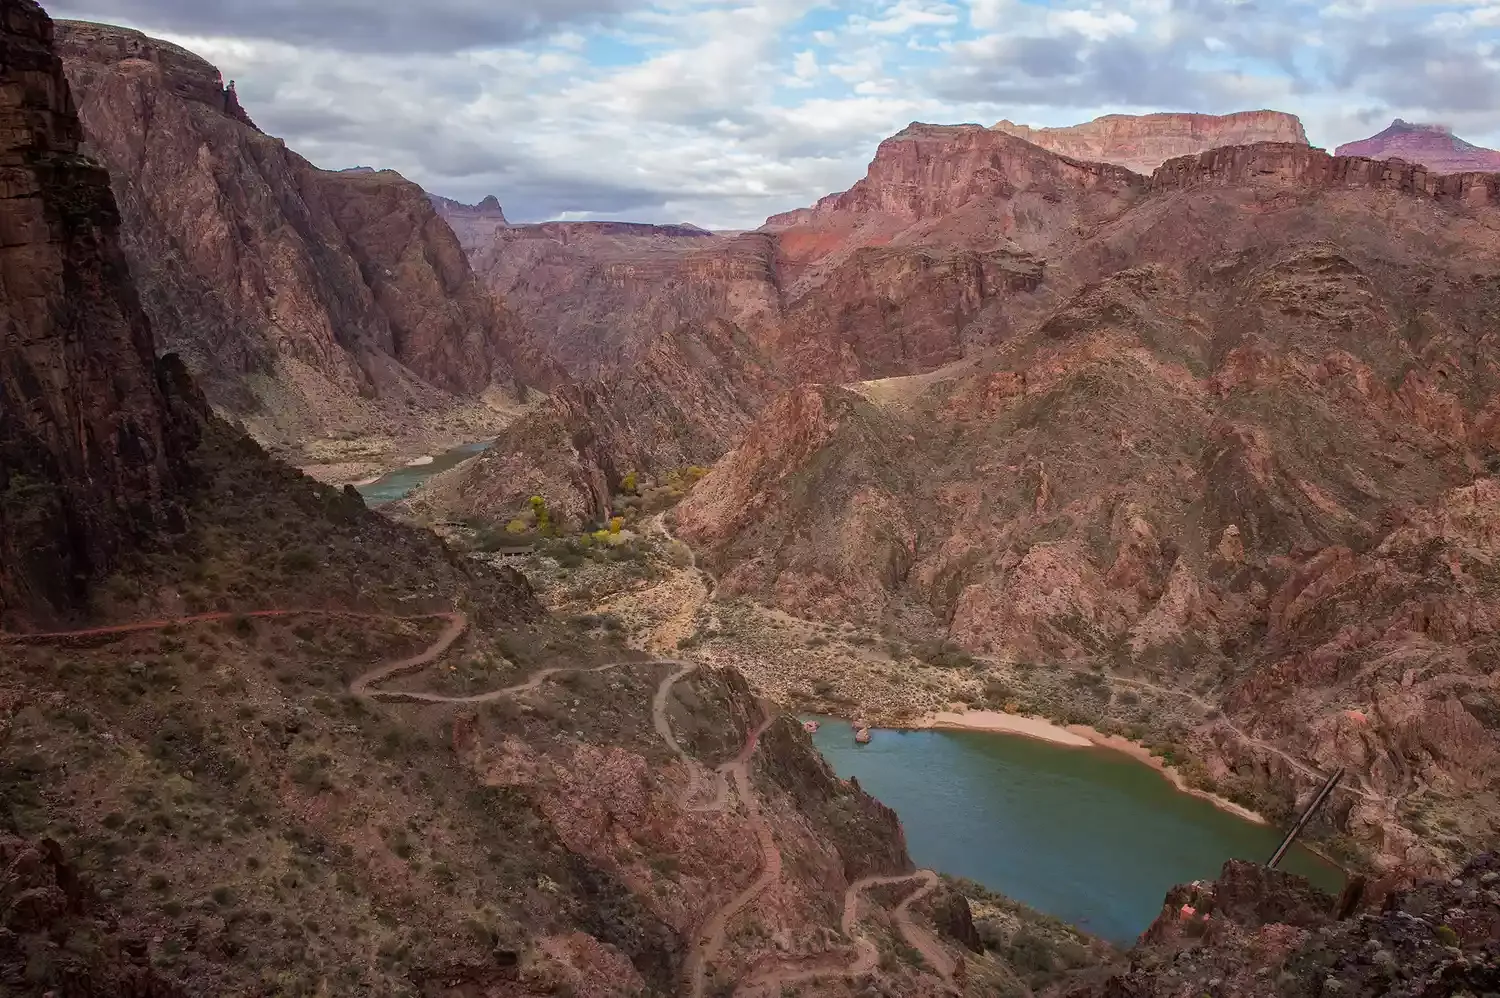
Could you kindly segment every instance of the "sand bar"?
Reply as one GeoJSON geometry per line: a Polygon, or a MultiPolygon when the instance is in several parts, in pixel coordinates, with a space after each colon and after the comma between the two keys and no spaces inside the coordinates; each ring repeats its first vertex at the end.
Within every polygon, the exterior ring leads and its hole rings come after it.
{"type": "Polygon", "coordinates": [[[925,716],[910,727],[918,728],[958,729],[1023,735],[1063,745],[1087,747],[1095,743],[1088,737],[1044,719],[988,710],[974,710],[961,712],[937,712],[925,716]]]}
{"type": "Polygon", "coordinates": [[[1223,810],[1255,824],[1269,824],[1264,817],[1240,805],[1211,793],[1188,785],[1179,772],[1151,753],[1147,747],[1117,735],[1108,735],[1083,725],[1062,726],[1045,719],[987,710],[972,710],[959,712],[948,711],[931,713],[908,725],[898,726],[910,729],[970,730],[1030,737],[1072,747],[1100,747],[1123,753],[1157,770],[1180,791],[1206,800],[1223,810]]]}

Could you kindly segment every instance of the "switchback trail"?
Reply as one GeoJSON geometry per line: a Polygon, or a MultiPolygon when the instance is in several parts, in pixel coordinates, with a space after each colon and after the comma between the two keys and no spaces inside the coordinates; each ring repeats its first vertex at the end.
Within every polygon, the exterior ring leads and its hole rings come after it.
{"type": "Polygon", "coordinates": [[[831,977],[859,978],[873,972],[879,966],[879,949],[869,938],[856,932],[861,894],[871,888],[921,880],[922,885],[903,899],[893,912],[897,928],[908,945],[917,950],[950,989],[957,991],[954,981],[956,965],[937,941],[913,922],[910,913],[910,906],[936,889],[940,882],[936,873],[930,870],[920,870],[909,874],[869,876],[856,881],[846,889],[841,924],[843,934],[855,940],[855,958],[845,968],[824,965],[797,970],[774,970],[755,977],[740,990],[744,994],[777,994],[787,985],[831,977]]]}
{"type": "MultiPolygon", "coordinates": [[[[670,659],[625,660],[579,669],[561,667],[540,670],[521,683],[490,692],[466,696],[455,696],[377,689],[378,684],[431,665],[445,655],[467,630],[468,616],[459,611],[412,615],[391,615],[308,609],[205,613],[177,618],[56,632],[17,634],[0,632],[0,644],[37,644],[132,634],[185,625],[240,619],[317,616],[376,621],[445,620],[446,626],[430,645],[413,655],[378,665],[351,681],[348,692],[363,699],[441,704],[476,704],[515,696],[534,690],[556,675],[571,672],[597,672],[626,666],[669,665],[676,669],[659,682],[652,699],[652,722],[657,733],[684,765],[690,778],[681,796],[681,807],[692,812],[729,812],[731,782],[743,805],[761,855],[761,869],[754,880],[714,911],[694,938],[683,967],[691,998],[704,998],[709,969],[723,947],[729,921],[781,876],[782,858],[770,828],[760,812],[750,777],[750,762],[763,734],[776,718],[770,713],[751,731],[737,756],[712,770],[716,793],[709,801],[699,801],[703,785],[702,766],[678,743],[667,715],[672,687],[698,670],[699,664],[670,659]]],[[[914,874],[865,878],[847,889],[842,930],[849,936],[857,919],[858,893],[871,886],[922,878],[927,883],[902,902],[894,914],[903,935],[945,979],[951,983],[951,963],[936,942],[911,923],[907,907],[938,884],[931,870],[914,874]]],[[[875,968],[879,957],[872,943],[859,936],[860,954],[849,970],[783,975],[777,979],[785,983],[815,976],[862,976],[875,968]]]]}

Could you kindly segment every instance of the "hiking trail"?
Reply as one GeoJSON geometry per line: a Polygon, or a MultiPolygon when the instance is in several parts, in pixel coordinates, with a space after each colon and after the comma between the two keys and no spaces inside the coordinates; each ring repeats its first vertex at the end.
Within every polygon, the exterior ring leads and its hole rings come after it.
{"type": "MultiPolygon", "coordinates": [[[[30,645],[126,635],[199,623],[306,616],[392,622],[443,620],[447,624],[430,645],[413,655],[380,664],[355,678],[348,686],[350,694],[367,700],[440,704],[477,704],[529,693],[557,675],[574,672],[599,672],[624,666],[665,665],[676,668],[655,687],[651,707],[653,727],[687,770],[689,780],[680,797],[681,807],[694,813],[729,813],[731,783],[743,806],[761,855],[761,868],[755,879],[717,908],[695,935],[683,966],[690,998],[705,998],[710,967],[723,948],[730,921],[781,877],[782,858],[769,826],[761,814],[750,778],[750,763],[761,738],[776,718],[768,710],[735,757],[711,770],[715,794],[703,802],[704,767],[679,744],[667,716],[672,688],[699,670],[700,664],[665,658],[616,661],[590,667],[542,669],[518,684],[480,694],[457,696],[377,689],[380,683],[425,668],[442,658],[467,631],[470,619],[461,611],[406,615],[307,610],[218,611],[176,618],[64,631],[26,634],[0,633],[0,644],[30,645]]],[[[912,923],[907,908],[938,885],[937,875],[929,871],[886,877],[867,877],[846,890],[842,928],[852,937],[860,892],[872,886],[921,878],[927,882],[898,906],[894,916],[905,939],[951,984],[952,963],[938,943],[912,923]]],[[[849,968],[785,973],[767,979],[785,983],[825,976],[860,977],[873,971],[879,960],[873,942],[856,936],[859,954],[849,968]]]]}

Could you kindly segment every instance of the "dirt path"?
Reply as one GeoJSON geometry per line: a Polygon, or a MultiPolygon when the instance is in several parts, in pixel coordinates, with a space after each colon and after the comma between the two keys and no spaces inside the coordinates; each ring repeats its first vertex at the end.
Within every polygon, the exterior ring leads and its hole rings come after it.
{"type": "MultiPolygon", "coordinates": [[[[222,621],[240,618],[268,618],[288,616],[319,611],[265,610],[245,613],[223,612],[213,612],[166,620],[158,620],[67,631],[18,634],[12,633],[0,633],[0,644],[35,644],[120,635],[158,630],[173,626],[197,623],[222,621]]],[[[328,613],[332,615],[359,618],[365,615],[356,614],[328,613]]],[[[418,617],[399,619],[424,619],[418,617]]]]}
{"type": "Polygon", "coordinates": [[[688,562],[686,569],[691,578],[692,593],[672,614],[657,627],[648,643],[658,650],[669,652],[678,647],[680,642],[694,633],[698,613],[702,607],[712,599],[713,582],[710,575],[697,567],[696,556],[690,546],[677,540],[665,523],[664,514],[658,514],[649,521],[645,532],[659,534],[669,545],[678,544],[687,552],[688,562]]]}
{"type": "MultiPolygon", "coordinates": [[[[652,721],[657,733],[686,767],[690,779],[680,798],[683,808],[697,812],[726,812],[730,809],[729,790],[731,782],[742,803],[761,854],[761,869],[755,879],[718,908],[706,921],[692,943],[683,968],[691,998],[704,998],[709,969],[722,949],[730,921],[782,875],[782,858],[769,826],[761,815],[750,777],[750,763],[761,738],[776,717],[769,713],[747,738],[737,756],[712,770],[716,790],[711,800],[699,801],[704,781],[703,766],[678,743],[667,714],[672,687],[699,669],[699,665],[668,658],[612,662],[584,669],[552,668],[541,670],[520,683],[498,690],[464,697],[377,689],[379,683],[429,666],[446,654],[465,632],[470,621],[459,611],[403,616],[315,610],[262,610],[241,613],[215,612],[176,618],[59,632],[28,634],[0,633],[0,644],[32,644],[132,634],[183,625],[247,618],[318,616],[387,621],[445,620],[447,625],[431,644],[414,655],[381,664],[358,676],[348,687],[352,695],[371,700],[473,705],[528,693],[559,674],[578,671],[595,672],[636,665],[672,665],[677,669],[660,681],[652,698],[652,721]]],[[[951,981],[951,964],[939,945],[911,922],[907,907],[938,884],[931,870],[915,874],[865,878],[847,889],[842,930],[850,936],[857,918],[858,894],[870,886],[922,878],[927,884],[900,903],[895,915],[902,934],[945,979],[951,981]]],[[[831,974],[855,977],[871,972],[878,963],[878,952],[870,941],[858,936],[859,954],[850,969],[783,974],[775,979],[783,983],[831,974]]]]}
{"type": "Polygon", "coordinates": [[[691,998],[703,998],[707,990],[709,968],[723,946],[728,924],[733,917],[780,877],[782,866],[781,855],[768,825],[761,816],[749,777],[749,763],[761,736],[774,720],[774,716],[769,716],[750,734],[745,745],[735,759],[718,767],[717,774],[732,778],[737,792],[744,805],[762,856],[761,872],[751,884],[737,893],[711,916],[695,938],[685,963],[685,975],[688,979],[691,998]]]}
{"type": "Polygon", "coordinates": [[[949,988],[954,988],[955,963],[932,936],[914,923],[910,914],[910,906],[933,891],[940,883],[937,874],[930,870],[921,870],[911,874],[869,876],[854,882],[846,889],[841,924],[843,934],[855,940],[856,956],[844,967],[823,965],[800,969],[775,970],[759,975],[744,986],[739,993],[777,995],[784,986],[830,977],[860,978],[871,973],[879,966],[879,950],[873,941],[856,931],[861,895],[870,888],[902,883],[916,879],[923,881],[922,886],[905,897],[893,911],[897,927],[907,944],[918,951],[949,988]]]}

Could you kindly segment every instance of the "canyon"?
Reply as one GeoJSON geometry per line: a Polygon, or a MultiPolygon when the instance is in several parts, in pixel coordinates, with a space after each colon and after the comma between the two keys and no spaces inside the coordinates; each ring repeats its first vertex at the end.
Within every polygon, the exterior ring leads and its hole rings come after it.
{"type": "MultiPolygon", "coordinates": [[[[1326,828],[1379,864],[1437,871],[1493,840],[1500,744],[1494,725],[1497,580],[1492,573],[1500,395],[1494,358],[1495,174],[1439,174],[1414,163],[1329,155],[1297,141],[1222,147],[1167,161],[1149,176],[1053,153],[999,130],[914,124],[880,145],[866,177],[848,191],[770,220],[758,233],[776,281],[726,313],[711,293],[684,299],[704,311],[640,362],[618,362],[639,381],[615,397],[616,372],[557,396],[504,432],[487,454],[437,479],[405,505],[420,516],[507,519],[534,493],[572,524],[601,522],[633,472],[656,480],[687,463],[715,467],[674,513],[677,532],[718,580],[714,598],[921,640],[937,634],[980,663],[973,685],[1027,686],[1019,670],[1043,663],[1108,676],[1104,698],[1077,697],[1074,721],[1109,721],[1134,683],[1187,691],[1218,715],[1192,717],[1177,738],[1203,768],[1197,779],[1260,811],[1286,815],[1338,764],[1363,775],[1338,796],[1326,828]],[[694,342],[715,360],[653,369],[665,357],[687,357],[694,342]]],[[[744,239],[650,233],[683,260],[744,239]]],[[[574,289],[618,312],[617,332],[653,308],[574,289]]],[[[558,290],[559,313],[576,301],[558,290]]]]}
{"type": "Polygon", "coordinates": [[[216,68],[186,50],[131,30],[81,22],[60,22],[56,41],[84,124],[84,149],[108,166],[122,221],[122,247],[162,348],[180,356],[217,410],[244,424],[263,444],[299,463],[310,464],[309,441],[432,434],[447,424],[475,424],[470,433],[502,422],[483,396],[491,391],[513,398],[519,385],[548,389],[566,377],[508,309],[476,283],[462,247],[420,188],[391,171],[318,169],[254,126],[216,68]]]}
{"type": "Polygon", "coordinates": [[[859,789],[834,779],[798,724],[769,710],[737,674],[650,657],[584,625],[547,614],[523,575],[463,558],[432,535],[368,512],[355,492],[309,481],[214,413],[176,352],[158,353],[150,314],[136,291],[108,171],[79,153],[85,138],[52,23],[33,0],[0,0],[0,171],[3,175],[0,322],[0,782],[0,987],[7,995],[165,998],[202,993],[707,994],[752,974],[792,973],[822,962],[832,989],[857,976],[910,995],[949,993],[961,951],[971,954],[962,991],[983,995],[1008,973],[1003,963],[964,947],[965,898],[931,873],[914,875],[895,816],[859,789]],[[699,804],[699,787],[733,780],[712,805],[699,804]],[[482,673],[486,691],[451,689],[482,673]],[[869,956],[856,974],[838,969],[869,956]]]}
{"type": "Polygon", "coordinates": [[[323,172],[260,131],[216,69],[187,51],[126,29],[50,20],[33,0],[0,0],[0,293],[0,989],[29,997],[198,994],[657,995],[1262,995],[1494,987],[1496,886],[1500,810],[1500,369],[1496,365],[1498,175],[1312,150],[1290,115],[1155,116],[1050,134],[915,123],[883,142],[858,183],[744,234],[608,222],[511,225],[497,198],[463,206],[374,167],[323,172]],[[1311,833],[1372,877],[1365,895],[1333,899],[1296,878],[1242,863],[1177,890],[1129,957],[1071,927],[913,864],[896,814],[830,769],[785,706],[794,700],[913,722],[860,677],[823,670],[830,633],[912,687],[1013,712],[1038,709],[1047,683],[1072,724],[1139,724],[1130,740],[1167,739],[1184,779],[1281,821],[1338,765],[1352,773],[1311,833]],[[496,442],[382,514],[297,470],[331,434],[428,442],[462,429],[496,442]],[[742,672],[754,619],[812,637],[742,672]]]}

